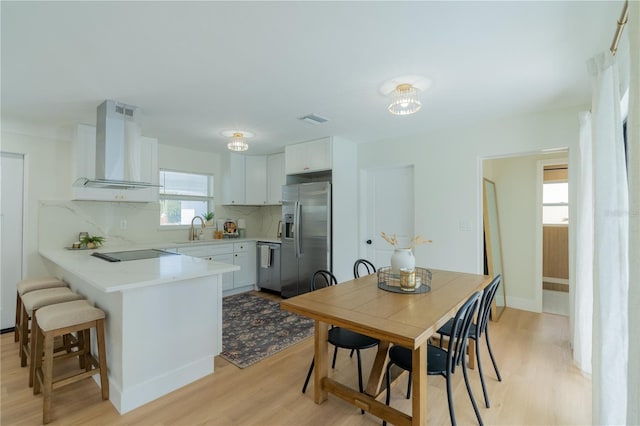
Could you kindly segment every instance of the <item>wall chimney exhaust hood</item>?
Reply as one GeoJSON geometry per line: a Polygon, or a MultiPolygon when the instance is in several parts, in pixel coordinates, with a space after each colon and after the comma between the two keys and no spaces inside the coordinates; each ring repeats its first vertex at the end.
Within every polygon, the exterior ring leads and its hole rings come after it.
{"type": "Polygon", "coordinates": [[[141,134],[140,127],[137,121],[137,107],[120,103],[111,100],[107,100],[98,106],[97,113],[96,133],[95,178],[81,177],[74,182],[75,187],[84,187],[114,189],[138,189],[162,186],[149,182],[144,182],[141,178],[141,155],[140,142],[141,134]]]}

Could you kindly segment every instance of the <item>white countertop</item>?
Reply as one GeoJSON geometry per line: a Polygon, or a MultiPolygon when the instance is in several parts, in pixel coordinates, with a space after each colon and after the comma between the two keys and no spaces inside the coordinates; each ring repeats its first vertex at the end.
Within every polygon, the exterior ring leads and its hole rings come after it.
{"type": "Polygon", "coordinates": [[[110,262],[91,256],[94,251],[106,252],[164,247],[175,247],[176,244],[152,244],[143,246],[113,247],[105,247],[95,250],[43,249],[39,252],[43,257],[82,279],[99,290],[108,293],[151,286],[195,278],[215,275],[240,270],[239,266],[202,259],[185,255],[163,256],[158,258],[117,262],[110,262]]]}

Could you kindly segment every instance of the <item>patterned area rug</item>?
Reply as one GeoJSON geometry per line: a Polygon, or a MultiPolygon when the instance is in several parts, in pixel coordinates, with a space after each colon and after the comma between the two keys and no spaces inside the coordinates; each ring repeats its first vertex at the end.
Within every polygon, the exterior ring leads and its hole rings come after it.
{"type": "Polygon", "coordinates": [[[222,357],[240,368],[245,368],[294,344],[312,335],[313,335],[314,321],[280,309],[279,302],[246,293],[223,298],[223,346],[222,357]]]}

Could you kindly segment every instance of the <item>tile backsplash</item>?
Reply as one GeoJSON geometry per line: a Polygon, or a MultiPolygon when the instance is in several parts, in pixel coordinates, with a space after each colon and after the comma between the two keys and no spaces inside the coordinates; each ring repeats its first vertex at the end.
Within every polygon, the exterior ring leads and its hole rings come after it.
{"type": "MultiPolygon", "coordinates": [[[[115,246],[133,244],[176,242],[186,241],[188,237],[188,229],[161,229],[159,223],[160,207],[158,203],[121,203],[82,201],[40,201],[39,207],[38,236],[40,248],[51,248],[69,246],[78,239],[78,232],[85,231],[92,235],[106,236],[106,244],[115,246]]],[[[281,206],[216,206],[215,219],[244,219],[246,223],[246,236],[276,238],[277,226],[281,216],[281,206]]],[[[213,229],[207,228],[203,234],[205,239],[213,239],[213,229]]]]}

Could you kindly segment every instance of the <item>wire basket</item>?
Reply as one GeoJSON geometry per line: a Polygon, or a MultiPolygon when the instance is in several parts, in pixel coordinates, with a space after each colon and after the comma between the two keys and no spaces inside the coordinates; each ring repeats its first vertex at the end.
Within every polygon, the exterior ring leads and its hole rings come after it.
{"type": "Polygon", "coordinates": [[[416,267],[413,272],[407,272],[403,271],[399,274],[393,273],[390,267],[382,267],[377,271],[378,281],[378,287],[384,290],[392,292],[413,294],[430,292],[431,288],[432,271],[424,268],[416,267]]]}

